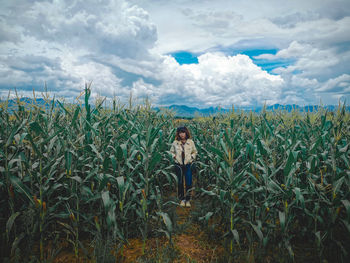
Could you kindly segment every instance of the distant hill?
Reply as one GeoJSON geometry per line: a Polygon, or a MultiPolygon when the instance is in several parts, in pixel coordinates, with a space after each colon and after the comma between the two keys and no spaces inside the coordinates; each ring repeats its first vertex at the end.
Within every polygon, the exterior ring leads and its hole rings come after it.
{"type": "MultiPolygon", "coordinates": [[[[31,98],[25,97],[21,98],[20,97],[20,102],[26,103],[25,104],[25,108],[30,108],[32,104],[33,105],[40,106],[40,107],[48,109],[49,108],[52,106],[52,100],[47,103],[44,99],[40,98],[38,98],[35,100],[31,98]]],[[[10,112],[18,109],[17,103],[17,99],[11,99],[9,100],[8,101],[8,109],[10,112]]],[[[55,107],[57,107],[58,106],[57,99],[55,102],[55,107]]],[[[0,103],[5,102],[4,100],[0,100],[0,103]]]]}
{"type": "Polygon", "coordinates": [[[221,113],[229,112],[230,110],[217,107],[211,107],[203,109],[201,109],[194,107],[190,107],[183,105],[170,105],[172,106],[162,107],[159,108],[157,107],[152,108],[155,110],[168,109],[174,111],[176,116],[185,117],[204,116],[209,116],[214,114],[221,113]]]}
{"type": "MultiPolygon", "coordinates": [[[[187,117],[204,116],[208,116],[213,115],[219,113],[225,113],[230,111],[232,109],[228,109],[216,107],[212,107],[201,109],[194,107],[190,107],[183,105],[173,105],[165,107],[159,107],[161,108],[156,107],[153,109],[158,110],[165,109],[169,109],[175,112],[175,116],[182,117],[187,117]]],[[[313,112],[319,110],[320,108],[324,108],[328,110],[328,111],[332,111],[337,110],[338,106],[331,105],[323,106],[314,105],[300,106],[295,104],[289,105],[274,104],[270,106],[266,106],[266,110],[268,111],[285,110],[289,112],[295,110],[301,112],[308,112],[306,111],[313,112]]],[[[263,110],[263,106],[256,106],[258,107],[248,106],[242,107],[236,106],[235,110],[250,111],[258,113],[263,110]]],[[[346,106],[346,111],[350,111],[350,106],[346,106]]]]}
{"type": "MultiPolygon", "coordinates": [[[[295,104],[289,105],[274,104],[274,105],[266,107],[267,110],[273,110],[271,111],[278,110],[286,110],[289,112],[290,112],[294,110],[302,112],[307,112],[307,111],[311,112],[316,111],[320,108],[324,108],[328,110],[329,111],[333,111],[337,109],[338,107],[339,106],[330,105],[322,106],[314,105],[300,106],[295,104]]],[[[346,109],[348,112],[350,109],[349,105],[346,109]]]]}
{"type": "MultiPolygon", "coordinates": [[[[41,105],[45,105],[45,103],[46,103],[44,99],[40,98],[36,99],[36,101],[33,100],[35,99],[24,97],[22,98],[20,98],[20,102],[23,102],[27,104],[35,104],[41,106],[41,105]]],[[[17,99],[12,99],[8,100],[8,107],[16,107],[17,105],[17,99]]],[[[0,101],[3,102],[5,101],[0,101]]]]}
{"type": "MultiPolygon", "coordinates": [[[[179,117],[183,117],[190,118],[197,116],[207,116],[214,115],[220,113],[227,113],[232,109],[227,109],[219,107],[212,107],[201,109],[195,107],[191,107],[184,105],[169,105],[171,106],[159,107],[154,107],[151,109],[158,111],[164,109],[171,110],[175,112],[175,116],[179,117]]],[[[324,108],[330,111],[337,110],[338,106],[331,105],[323,106],[313,105],[301,106],[294,104],[280,105],[282,104],[275,104],[270,106],[266,106],[266,111],[285,110],[289,112],[295,110],[301,112],[312,112],[316,111],[320,108],[324,108]]],[[[51,102],[48,105],[45,100],[41,98],[37,98],[35,104],[34,99],[25,97],[20,99],[20,101],[29,104],[27,105],[34,104],[47,108],[51,107],[51,102]]],[[[250,111],[259,113],[263,110],[263,106],[235,106],[235,110],[250,111]]],[[[8,101],[8,106],[10,110],[16,110],[17,104],[17,99],[12,99],[8,101]]],[[[346,106],[346,111],[350,111],[350,106],[346,106]]],[[[58,105],[57,101],[55,101],[55,107],[59,106],[58,105]]]]}

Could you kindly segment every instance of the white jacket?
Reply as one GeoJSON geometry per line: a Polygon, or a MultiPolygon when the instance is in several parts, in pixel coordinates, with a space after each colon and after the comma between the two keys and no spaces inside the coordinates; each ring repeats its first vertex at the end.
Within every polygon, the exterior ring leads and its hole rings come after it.
{"type": "MultiPolygon", "coordinates": [[[[185,165],[193,162],[195,159],[198,153],[194,143],[192,139],[187,139],[186,143],[184,145],[185,156],[184,163],[185,165]]],[[[175,140],[172,144],[170,151],[172,155],[173,159],[175,159],[175,162],[179,164],[182,164],[182,145],[181,147],[182,142],[177,140],[175,140]]]]}

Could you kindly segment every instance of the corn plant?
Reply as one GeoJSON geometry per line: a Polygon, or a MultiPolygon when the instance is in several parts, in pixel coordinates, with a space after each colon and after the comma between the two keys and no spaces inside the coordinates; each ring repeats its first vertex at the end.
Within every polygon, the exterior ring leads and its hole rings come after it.
{"type": "Polygon", "coordinates": [[[224,225],[230,253],[237,251],[245,244],[248,254],[257,254],[261,251],[267,251],[268,245],[275,244],[289,256],[291,261],[295,256],[293,246],[296,246],[298,240],[306,240],[317,247],[319,258],[332,257],[345,261],[349,254],[348,240],[343,233],[349,234],[348,214],[349,194],[349,128],[345,124],[349,117],[342,105],[336,114],[321,110],[318,112],[305,114],[281,112],[269,114],[265,111],[259,115],[238,113],[195,122],[191,128],[194,132],[199,151],[201,169],[198,183],[204,199],[200,219],[208,222],[209,218],[215,218],[216,226],[224,225]]]}
{"type": "Polygon", "coordinates": [[[17,109],[8,109],[5,104],[0,110],[1,135],[0,140],[1,198],[1,222],[6,228],[1,240],[1,257],[14,260],[34,249],[36,253],[28,253],[32,259],[43,262],[50,259],[48,253],[48,246],[57,247],[66,242],[70,245],[77,261],[88,253],[83,241],[94,240],[96,248],[101,247],[97,242],[105,242],[109,244],[109,249],[96,251],[95,255],[102,261],[107,260],[111,250],[115,248],[121,249],[129,238],[141,236],[145,243],[149,236],[164,231],[171,234],[172,225],[163,196],[163,185],[173,185],[168,156],[166,152],[167,144],[171,129],[169,124],[171,119],[159,113],[151,111],[149,106],[124,108],[116,105],[115,101],[112,109],[102,107],[103,100],[93,107],[89,102],[91,87],[87,84],[84,91],[84,105],[74,105],[48,98],[46,106],[28,105],[17,99],[17,109]]]}
{"type": "MultiPolygon", "coordinates": [[[[87,85],[82,93],[83,103],[71,104],[46,97],[46,104],[42,106],[26,104],[17,98],[16,108],[10,109],[6,102],[0,105],[0,210],[0,224],[5,227],[1,235],[0,257],[5,260],[50,261],[67,242],[77,261],[89,256],[86,241],[92,241],[94,249],[93,255],[97,261],[106,262],[112,261],[111,250],[122,255],[124,246],[130,238],[142,238],[144,251],[149,237],[165,234],[172,245],[172,238],[177,229],[174,218],[175,199],[170,197],[170,192],[175,191],[176,178],[168,151],[174,138],[177,122],[171,114],[152,111],[149,104],[134,106],[131,98],[127,108],[113,101],[112,108],[104,107],[105,99],[98,99],[95,105],[90,105],[91,87],[87,85]],[[49,253],[54,246],[59,249],[49,253]]],[[[264,111],[260,114],[233,111],[226,115],[197,119],[188,123],[198,150],[196,193],[201,205],[197,216],[203,226],[216,231],[224,238],[228,253],[233,260],[245,250],[248,258],[264,256],[273,248],[279,249],[279,257],[289,261],[298,259],[297,250],[303,242],[316,251],[319,260],[328,259],[346,262],[349,256],[350,210],[349,192],[350,138],[349,114],[341,104],[337,112],[329,112],[321,109],[315,113],[303,113],[282,111],[271,113],[264,111]]]]}

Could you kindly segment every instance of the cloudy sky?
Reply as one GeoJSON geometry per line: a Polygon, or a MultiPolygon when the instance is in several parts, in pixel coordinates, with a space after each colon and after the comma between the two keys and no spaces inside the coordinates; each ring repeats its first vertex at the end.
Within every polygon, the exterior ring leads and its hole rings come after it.
{"type": "Polygon", "coordinates": [[[134,98],[142,99],[148,97],[154,106],[178,104],[203,108],[211,106],[229,107],[233,104],[237,106],[252,106],[277,103],[286,104],[337,104],[339,100],[350,102],[350,0],[159,0],[100,0],[68,1],[0,0],[0,95],[3,100],[10,90],[16,89],[21,96],[31,96],[33,87],[39,96],[45,85],[52,95],[73,100],[82,92],[85,83],[92,81],[93,96],[117,97],[124,103],[132,93],[134,98]]]}

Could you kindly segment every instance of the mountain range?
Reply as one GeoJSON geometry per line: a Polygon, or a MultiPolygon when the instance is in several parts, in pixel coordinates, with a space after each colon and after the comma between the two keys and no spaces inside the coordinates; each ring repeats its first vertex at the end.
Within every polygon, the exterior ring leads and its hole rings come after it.
{"type": "MultiPolygon", "coordinates": [[[[152,107],[152,109],[157,111],[166,110],[170,110],[174,112],[176,117],[180,117],[191,118],[197,116],[209,116],[214,115],[218,113],[226,113],[231,111],[233,109],[228,109],[220,107],[210,107],[201,109],[196,107],[191,107],[184,105],[169,105],[171,106],[157,107],[152,107]]],[[[315,105],[300,106],[295,104],[289,104],[285,105],[279,104],[273,104],[275,105],[265,106],[266,111],[284,110],[290,112],[294,110],[301,112],[312,112],[316,111],[321,108],[325,108],[329,111],[334,111],[338,109],[338,106],[332,105],[321,106],[315,105]]],[[[49,106],[46,101],[41,98],[37,98],[35,102],[32,98],[23,97],[25,98],[20,98],[20,102],[24,102],[27,104],[34,104],[48,108],[52,106],[50,102],[49,106]]],[[[264,106],[244,106],[240,107],[235,105],[235,110],[242,111],[250,112],[250,111],[258,113],[264,109],[264,106]]],[[[17,105],[17,99],[12,99],[8,101],[8,107],[13,110],[17,105]]],[[[346,106],[346,111],[350,111],[350,106],[346,106]]],[[[55,107],[59,106],[58,105],[57,100],[55,103],[55,107]]],[[[0,101],[0,103],[4,101],[0,101]]]]}
{"type": "MultiPolygon", "coordinates": [[[[180,117],[208,116],[213,115],[219,113],[226,113],[231,111],[233,109],[227,109],[219,107],[212,107],[200,109],[195,107],[189,107],[185,105],[172,105],[167,107],[153,108],[157,110],[166,109],[171,110],[175,112],[175,116],[180,117]]],[[[295,104],[289,104],[285,105],[279,104],[273,104],[275,105],[266,106],[265,108],[267,111],[271,111],[284,110],[290,112],[294,110],[301,112],[308,112],[306,111],[313,112],[318,110],[321,108],[327,109],[329,111],[334,111],[338,109],[338,106],[332,105],[321,106],[315,105],[300,106],[295,104]]],[[[235,105],[235,110],[248,112],[252,111],[258,113],[264,109],[264,106],[250,106],[236,107],[235,105]]],[[[350,112],[350,106],[346,106],[346,111],[350,112]]]]}

